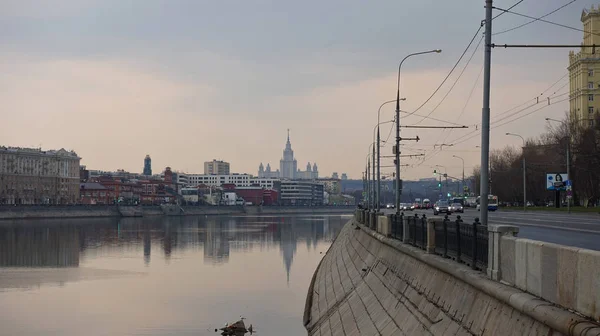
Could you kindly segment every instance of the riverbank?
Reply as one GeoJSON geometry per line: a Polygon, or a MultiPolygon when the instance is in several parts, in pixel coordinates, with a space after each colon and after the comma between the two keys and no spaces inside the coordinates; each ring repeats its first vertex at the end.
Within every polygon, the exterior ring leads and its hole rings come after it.
{"type": "Polygon", "coordinates": [[[163,216],[214,215],[273,215],[296,214],[352,214],[356,207],[350,206],[297,207],[285,207],[271,206],[267,207],[255,206],[181,206],[173,205],[151,206],[128,206],[106,205],[76,205],[74,206],[0,206],[0,220],[55,218],[82,218],[105,217],[140,217],[163,216]]]}

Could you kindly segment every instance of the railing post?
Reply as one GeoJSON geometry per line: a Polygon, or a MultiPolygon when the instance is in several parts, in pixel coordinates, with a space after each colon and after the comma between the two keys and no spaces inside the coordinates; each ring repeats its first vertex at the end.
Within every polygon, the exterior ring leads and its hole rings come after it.
{"type": "Polygon", "coordinates": [[[424,214],[423,219],[423,221],[426,221],[427,229],[426,227],[427,237],[426,236],[427,243],[426,248],[426,252],[431,254],[435,253],[436,241],[436,232],[435,227],[437,219],[435,218],[431,218],[427,219],[424,214]]]}
{"type": "Polygon", "coordinates": [[[479,224],[479,218],[475,218],[475,220],[472,225],[473,230],[472,249],[472,263],[471,268],[475,270],[477,267],[476,268],[477,256],[477,227],[479,224]]]}
{"type": "Polygon", "coordinates": [[[427,250],[427,236],[426,227],[427,219],[425,214],[423,214],[421,220],[422,241],[422,245],[423,249],[427,250]]]}
{"type": "Polygon", "coordinates": [[[456,232],[457,252],[457,261],[460,262],[461,260],[461,247],[460,226],[462,222],[460,216],[457,216],[456,225],[456,232]]]}
{"type": "Polygon", "coordinates": [[[403,242],[408,244],[409,242],[410,237],[409,232],[410,234],[410,230],[409,226],[410,224],[409,222],[411,217],[410,216],[405,218],[404,213],[403,211],[401,214],[402,222],[403,238],[403,242]]]}
{"type": "MultiPolygon", "coordinates": [[[[446,258],[448,257],[448,236],[447,223],[449,222],[448,215],[445,215],[443,222],[443,226],[444,246],[444,252],[443,257],[446,258]]],[[[457,216],[458,219],[460,219],[460,216],[457,216]]]]}
{"type": "Polygon", "coordinates": [[[416,246],[417,246],[416,242],[417,242],[416,238],[417,226],[418,214],[415,214],[414,218],[413,219],[413,224],[414,228],[413,233],[413,245],[416,246]]]}
{"type": "Polygon", "coordinates": [[[519,233],[519,228],[515,226],[503,225],[487,225],[488,233],[488,258],[487,273],[490,278],[497,281],[501,280],[503,276],[501,272],[502,267],[501,262],[502,254],[500,249],[502,236],[515,236],[519,233]]]}

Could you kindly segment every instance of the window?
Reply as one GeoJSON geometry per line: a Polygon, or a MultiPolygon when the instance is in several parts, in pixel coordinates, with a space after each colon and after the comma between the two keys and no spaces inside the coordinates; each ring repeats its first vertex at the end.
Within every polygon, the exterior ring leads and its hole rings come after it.
{"type": "Polygon", "coordinates": [[[594,76],[594,70],[592,69],[588,69],[588,76],[594,76]]]}
{"type": "Polygon", "coordinates": [[[594,89],[594,83],[592,82],[588,82],[588,89],[594,89]]]}
{"type": "Polygon", "coordinates": [[[588,101],[594,101],[594,95],[593,94],[589,94],[588,97],[588,101]]]}
{"type": "Polygon", "coordinates": [[[589,108],[588,106],[588,113],[593,113],[594,111],[594,107],[590,106],[589,108]]]}

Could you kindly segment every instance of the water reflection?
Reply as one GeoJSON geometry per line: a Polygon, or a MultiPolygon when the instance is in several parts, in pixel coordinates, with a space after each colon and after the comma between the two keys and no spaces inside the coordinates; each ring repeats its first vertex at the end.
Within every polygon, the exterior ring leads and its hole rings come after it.
{"type": "Polygon", "coordinates": [[[228,217],[174,217],[103,219],[10,221],[0,223],[0,267],[79,267],[81,257],[92,257],[110,252],[128,252],[141,246],[142,257],[146,266],[151,265],[153,254],[153,246],[161,250],[164,261],[169,262],[172,256],[189,249],[203,249],[203,263],[217,266],[228,263],[233,252],[250,252],[255,249],[264,250],[278,247],[289,280],[298,243],[305,243],[308,249],[314,248],[319,240],[331,241],[343,225],[347,219],[339,216],[291,217],[264,216],[260,217],[228,217]]]}

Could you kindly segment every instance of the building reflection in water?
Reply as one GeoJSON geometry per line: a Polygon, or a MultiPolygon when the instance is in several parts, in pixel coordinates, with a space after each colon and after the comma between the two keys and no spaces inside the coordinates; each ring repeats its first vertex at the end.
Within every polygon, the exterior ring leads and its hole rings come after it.
{"type": "Polygon", "coordinates": [[[90,258],[97,254],[109,252],[123,253],[139,248],[145,264],[149,266],[152,256],[152,245],[159,246],[165,261],[169,261],[172,255],[191,249],[202,249],[205,263],[216,265],[226,264],[237,253],[274,248],[278,248],[289,280],[298,243],[305,243],[308,249],[315,249],[319,241],[332,241],[348,218],[340,216],[319,216],[307,217],[299,216],[231,217],[227,216],[215,217],[193,217],[172,217],[105,219],[82,219],[31,221],[16,221],[0,223],[0,267],[78,267],[80,262],[80,253],[90,258]]]}
{"type": "Polygon", "coordinates": [[[0,267],[79,267],[79,250],[80,246],[78,230],[72,226],[65,226],[61,225],[50,229],[43,227],[21,226],[0,227],[0,267]]]}

